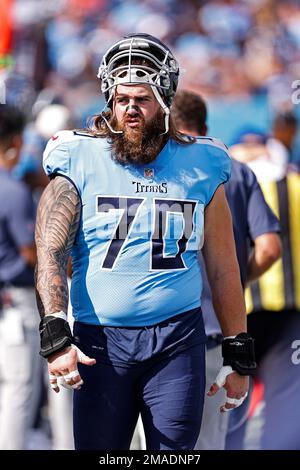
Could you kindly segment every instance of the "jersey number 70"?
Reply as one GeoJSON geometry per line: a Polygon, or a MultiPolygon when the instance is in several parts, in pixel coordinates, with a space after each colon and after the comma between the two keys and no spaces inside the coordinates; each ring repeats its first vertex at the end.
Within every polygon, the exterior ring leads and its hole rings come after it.
{"type": "MultiPolygon", "coordinates": [[[[191,200],[174,200],[163,198],[165,199],[153,199],[150,217],[153,221],[152,226],[150,242],[151,263],[150,270],[163,270],[186,269],[182,254],[187,250],[187,244],[194,232],[194,215],[197,204],[197,201],[191,200]],[[165,238],[166,232],[168,228],[168,221],[170,214],[180,214],[183,229],[176,240],[177,246],[177,253],[173,256],[164,256],[165,238]]],[[[113,269],[121,253],[123,245],[128,241],[128,237],[133,225],[138,222],[139,217],[145,198],[102,196],[97,196],[97,214],[109,213],[111,211],[117,212],[119,216],[113,236],[108,246],[101,268],[104,269],[113,269]]],[[[176,239],[176,232],[172,237],[176,239]]]]}

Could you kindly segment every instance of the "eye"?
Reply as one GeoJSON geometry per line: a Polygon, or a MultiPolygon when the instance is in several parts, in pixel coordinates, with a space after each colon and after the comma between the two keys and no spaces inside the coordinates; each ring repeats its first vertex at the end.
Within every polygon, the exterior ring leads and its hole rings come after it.
{"type": "Polygon", "coordinates": [[[146,97],[141,97],[137,98],[137,101],[140,102],[144,102],[149,101],[149,97],[144,96],[146,97]]]}

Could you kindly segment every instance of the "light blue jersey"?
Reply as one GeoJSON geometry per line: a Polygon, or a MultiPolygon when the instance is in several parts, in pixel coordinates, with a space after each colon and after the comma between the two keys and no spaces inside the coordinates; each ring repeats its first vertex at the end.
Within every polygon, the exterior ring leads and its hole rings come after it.
{"type": "Polygon", "coordinates": [[[154,162],[146,165],[121,165],[112,159],[109,145],[106,139],[92,137],[75,131],[63,131],[50,139],[44,154],[44,168],[48,175],[59,174],[69,178],[78,190],[82,204],[82,214],[80,226],[72,252],[73,270],[71,296],[74,318],[80,322],[110,326],[142,326],[153,325],[171,317],[199,306],[202,287],[201,275],[197,258],[197,252],[203,244],[205,206],[209,203],[219,185],[227,181],[230,175],[230,160],[222,143],[211,138],[199,138],[195,144],[183,145],[169,140],[154,162]]]}

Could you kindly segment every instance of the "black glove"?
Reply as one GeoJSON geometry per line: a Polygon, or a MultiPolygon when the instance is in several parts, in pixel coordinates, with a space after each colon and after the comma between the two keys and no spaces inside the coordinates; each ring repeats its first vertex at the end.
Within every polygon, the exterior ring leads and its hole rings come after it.
{"type": "Polygon", "coordinates": [[[233,370],[234,370],[241,375],[250,375],[255,373],[257,366],[255,360],[254,343],[254,339],[247,333],[241,333],[233,338],[225,338],[222,343],[222,355],[224,359],[223,366],[231,366],[233,370]]]}
{"type": "Polygon", "coordinates": [[[43,317],[40,323],[39,328],[40,335],[41,339],[41,346],[40,355],[45,358],[47,358],[54,353],[64,349],[69,346],[73,343],[73,337],[68,323],[66,320],[50,315],[46,315],[48,316],[43,317]]]}

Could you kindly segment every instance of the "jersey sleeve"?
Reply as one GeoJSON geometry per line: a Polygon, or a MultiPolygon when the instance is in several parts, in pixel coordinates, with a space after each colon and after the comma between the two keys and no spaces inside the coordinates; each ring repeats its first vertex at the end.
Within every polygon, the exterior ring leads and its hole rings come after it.
{"type": "Polygon", "coordinates": [[[267,203],[265,199],[259,184],[255,175],[250,169],[247,169],[247,183],[249,194],[248,211],[247,215],[249,230],[252,240],[263,234],[273,232],[280,233],[280,223],[267,203]]]}
{"type": "Polygon", "coordinates": [[[51,138],[48,142],[43,155],[43,166],[44,170],[49,177],[58,174],[65,176],[70,178],[70,159],[68,147],[68,141],[67,139],[68,135],[68,131],[62,131],[56,135],[51,138]]]}

